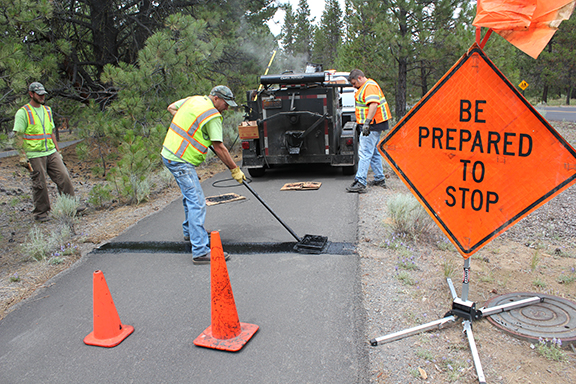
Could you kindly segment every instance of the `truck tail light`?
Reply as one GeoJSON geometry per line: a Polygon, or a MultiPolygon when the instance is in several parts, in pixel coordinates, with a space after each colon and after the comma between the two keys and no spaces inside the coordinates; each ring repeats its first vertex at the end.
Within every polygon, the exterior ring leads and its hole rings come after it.
{"type": "Polygon", "coordinates": [[[242,141],[242,149],[246,150],[250,149],[250,143],[247,141],[242,141]]]}
{"type": "Polygon", "coordinates": [[[352,138],[348,138],[346,141],[346,145],[351,146],[353,145],[353,140],[352,138]]]}

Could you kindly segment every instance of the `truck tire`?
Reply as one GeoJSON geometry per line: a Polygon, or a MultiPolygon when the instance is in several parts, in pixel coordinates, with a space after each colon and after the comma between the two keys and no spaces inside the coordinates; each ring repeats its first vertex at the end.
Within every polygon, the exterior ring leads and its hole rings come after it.
{"type": "Polygon", "coordinates": [[[248,168],[248,171],[251,177],[255,177],[255,178],[264,176],[265,172],[265,168],[263,167],[259,168],[248,168]]]}

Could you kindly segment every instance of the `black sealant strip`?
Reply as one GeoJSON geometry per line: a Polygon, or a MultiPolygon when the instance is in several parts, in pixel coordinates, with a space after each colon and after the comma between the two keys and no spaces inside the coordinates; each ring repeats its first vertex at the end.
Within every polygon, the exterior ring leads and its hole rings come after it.
{"type": "MultiPolygon", "coordinates": [[[[257,254],[280,253],[302,253],[340,255],[351,255],[355,254],[355,245],[350,243],[341,243],[329,242],[323,250],[312,250],[311,252],[294,250],[296,242],[272,243],[228,243],[224,242],[222,247],[227,253],[234,254],[257,254]]],[[[187,242],[109,242],[93,250],[94,253],[124,253],[128,252],[135,253],[178,253],[191,254],[191,244],[187,242]]]]}

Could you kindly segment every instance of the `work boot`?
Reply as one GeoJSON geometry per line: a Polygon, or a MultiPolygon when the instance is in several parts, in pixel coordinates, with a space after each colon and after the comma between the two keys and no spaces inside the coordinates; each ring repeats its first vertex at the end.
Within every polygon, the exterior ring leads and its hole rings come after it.
{"type": "Polygon", "coordinates": [[[50,218],[47,213],[42,213],[35,216],[34,219],[39,222],[46,222],[50,220],[50,218]]]}
{"type": "MultiPolygon", "coordinates": [[[[211,259],[211,252],[210,252],[206,254],[206,255],[194,258],[193,256],[193,264],[197,265],[208,264],[210,263],[211,259]]],[[[225,261],[228,261],[230,259],[230,255],[226,252],[224,252],[224,257],[225,261]]]]}
{"type": "Polygon", "coordinates": [[[347,188],[348,193],[349,192],[360,193],[365,193],[367,190],[366,186],[358,181],[359,180],[354,180],[354,181],[351,186],[347,188]]]}
{"type": "Polygon", "coordinates": [[[371,187],[378,186],[383,188],[387,188],[386,184],[385,179],[381,179],[383,180],[373,180],[368,182],[368,186],[371,187]]]}

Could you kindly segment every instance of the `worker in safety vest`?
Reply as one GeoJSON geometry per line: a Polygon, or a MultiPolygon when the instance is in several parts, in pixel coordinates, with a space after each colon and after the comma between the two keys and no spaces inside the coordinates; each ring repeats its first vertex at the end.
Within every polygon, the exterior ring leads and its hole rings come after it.
{"type": "MultiPolygon", "coordinates": [[[[31,175],[34,206],[33,214],[36,220],[42,222],[49,220],[50,203],[47,185],[47,175],[56,183],[59,193],[74,197],[74,191],[68,171],[63,162],[53,130],[55,126],[51,108],[45,105],[46,90],[40,82],[32,82],[29,87],[30,102],[18,110],[15,116],[14,126],[13,130],[16,137],[16,146],[20,154],[19,164],[29,169],[31,175]]],[[[76,207],[78,212],[84,210],[85,206],[76,207]]]]}
{"type": "Polygon", "coordinates": [[[367,186],[380,186],[386,188],[381,156],[377,148],[378,143],[382,132],[389,129],[388,121],[391,117],[390,109],[383,93],[379,86],[374,80],[366,78],[363,72],[359,69],[355,69],[350,72],[348,78],[353,87],[357,89],[355,96],[355,112],[357,125],[361,130],[359,149],[359,160],[357,172],[354,180],[351,186],[347,188],[347,192],[366,193],[367,186]],[[367,182],[368,167],[372,168],[374,175],[374,180],[367,182]]]}
{"type": "Polygon", "coordinates": [[[223,143],[222,117],[220,113],[227,110],[229,106],[236,107],[233,94],[228,87],[220,85],[213,88],[208,96],[194,96],[179,100],[169,105],[167,110],[174,116],[165,138],[161,154],[165,165],[173,175],[182,192],[185,217],[183,224],[183,233],[185,241],[190,241],[192,245],[192,256],[194,264],[210,264],[210,253],[209,238],[204,226],[206,211],[205,198],[195,168],[205,161],[208,150],[211,145],[215,153],[231,171],[233,178],[240,183],[247,179],[244,174],[234,161],[223,143]]]}

